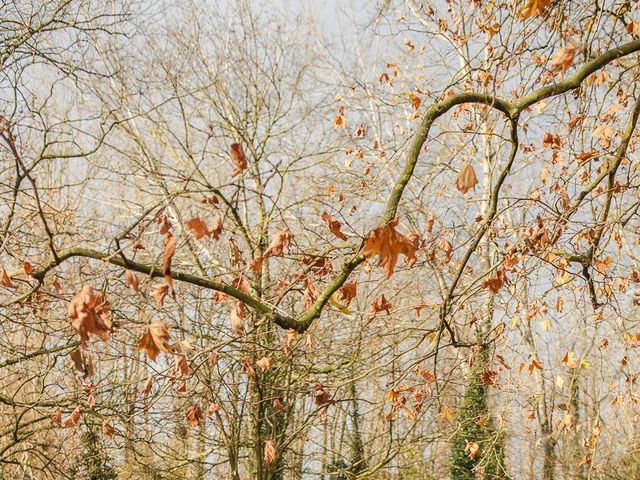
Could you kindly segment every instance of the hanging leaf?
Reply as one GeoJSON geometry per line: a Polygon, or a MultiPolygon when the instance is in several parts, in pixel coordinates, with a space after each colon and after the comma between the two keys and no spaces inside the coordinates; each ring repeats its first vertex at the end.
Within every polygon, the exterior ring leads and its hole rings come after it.
{"type": "Polygon", "coordinates": [[[457,177],[456,182],[456,187],[461,193],[465,194],[477,184],[478,182],[473,166],[469,163],[460,171],[457,177]]]}
{"type": "Polygon", "coordinates": [[[232,177],[239,175],[248,167],[248,163],[242,145],[238,143],[234,143],[230,145],[230,155],[232,160],[234,164],[234,169],[232,173],[232,177]]]}
{"type": "Polygon", "coordinates": [[[173,353],[173,349],[169,344],[169,327],[167,323],[163,321],[157,321],[149,324],[143,336],[137,341],[137,348],[141,350],[145,350],[147,355],[151,360],[155,361],[159,352],[173,353]]]}
{"type": "Polygon", "coordinates": [[[392,275],[399,255],[401,254],[405,256],[407,264],[412,265],[416,260],[415,253],[417,249],[417,238],[411,239],[400,234],[395,229],[400,220],[396,219],[383,226],[377,228],[372,231],[367,240],[362,251],[363,256],[379,256],[379,260],[378,264],[383,267],[389,279],[392,275]]]}

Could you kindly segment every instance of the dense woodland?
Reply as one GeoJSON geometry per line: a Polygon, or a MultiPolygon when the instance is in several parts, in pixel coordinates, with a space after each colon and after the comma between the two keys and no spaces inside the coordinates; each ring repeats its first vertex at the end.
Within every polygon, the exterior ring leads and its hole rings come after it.
{"type": "Polygon", "coordinates": [[[640,479],[640,395],[638,390],[640,327],[640,127],[640,3],[636,0],[436,0],[306,1],[4,0],[0,6],[0,479],[426,480],[555,479],[640,479]]]}

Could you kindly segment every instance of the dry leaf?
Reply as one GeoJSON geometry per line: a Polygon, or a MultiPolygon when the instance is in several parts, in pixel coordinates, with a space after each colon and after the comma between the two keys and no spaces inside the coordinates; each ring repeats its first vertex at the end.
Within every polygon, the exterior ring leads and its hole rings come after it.
{"type": "Polygon", "coordinates": [[[305,310],[309,310],[313,305],[319,296],[319,292],[317,290],[313,285],[309,278],[305,278],[304,282],[305,288],[303,293],[304,305],[305,310]]]}
{"type": "Polygon", "coordinates": [[[95,334],[104,341],[108,341],[109,333],[114,332],[117,326],[113,323],[111,314],[109,310],[109,303],[106,299],[103,294],[96,294],[90,286],[85,285],[78,294],[75,295],[70,302],[68,309],[68,317],[73,327],[79,332],[80,336],[81,346],[84,347],[88,341],[91,334],[95,334]]]}
{"type": "Polygon", "coordinates": [[[456,187],[461,193],[465,194],[477,184],[478,182],[473,166],[469,163],[460,171],[457,177],[456,182],[456,187]]]}
{"type": "Polygon", "coordinates": [[[164,300],[169,292],[169,286],[165,284],[155,284],[152,288],[151,296],[155,299],[158,308],[162,308],[164,304],[164,300]]]}
{"type": "Polygon", "coordinates": [[[173,256],[175,253],[175,241],[173,236],[171,233],[167,233],[164,240],[163,255],[163,270],[162,272],[165,279],[171,290],[173,290],[173,285],[171,277],[171,264],[173,256]]]}
{"type": "Polygon", "coordinates": [[[368,322],[366,323],[370,323],[373,319],[379,312],[386,311],[389,316],[390,314],[390,310],[393,306],[385,298],[384,294],[383,294],[377,298],[372,302],[371,307],[371,311],[369,315],[368,322]]]}
{"type": "Polygon", "coordinates": [[[15,288],[17,287],[13,284],[11,279],[5,270],[5,269],[0,267],[0,284],[5,287],[8,288],[15,288]]]}
{"type": "Polygon", "coordinates": [[[234,177],[240,174],[248,167],[248,163],[242,145],[238,143],[234,143],[230,145],[230,155],[232,160],[234,164],[234,169],[231,175],[234,177]]]}
{"type": "Polygon", "coordinates": [[[317,406],[321,406],[327,404],[336,404],[335,400],[332,400],[328,393],[325,390],[323,386],[320,382],[315,382],[313,393],[314,397],[314,401],[317,406]]]}
{"type": "Polygon", "coordinates": [[[245,306],[243,302],[237,301],[234,307],[231,312],[230,317],[231,328],[233,332],[237,335],[244,335],[245,312],[245,306]]]}
{"type": "Polygon", "coordinates": [[[335,236],[346,242],[347,238],[341,230],[341,226],[342,226],[341,222],[332,219],[330,215],[326,212],[323,212],[321,218],[326,222],[329,229],[335,236]]]}
{"type": "Polygon", "coordinates": [[[339,296],[339,300],[344,307],[348,307],[352,300],[356,297],[357,293],[357,281],[346,283],[338,290],[339,296]]]}
{"type": "Polygon", "coordinates": [[[125,271],[124,275],[127,282],[132,291],[137,292],[139,291],[139,282],[135,274],[129,270],[125,270],[125,271]]]}
{"type": "Polygon", "coordinates": [[[173,352],[173,348],[168,343],[170,339],[169,334],[169,327],[167,323],[163,321],[157,321],[149,324],[143,336],[137,341],[137,349],[145,350],[147,355],[151,360],[155,361],[159,352],[161,351],[171,353],[173,352]]]}
{"type": "Polygon", "coordinates": [[[153,377],[149,376],[141,386],[138,391],[145,396],[148,396],[151,392],[153,384],[153,377]]]}
{"type": "Polygon", "coordinates": [[[284,252],[290,245],[293,239],[293,235],[291,231],[287,228],[286,228],[279,232],[278,232],[268,247],[263,254],[263,258],[267,258],[273,256],[282,256],[284,252]]]}
{"type": "Polygon", "coordinates": [[[28,262],[23,262],[23,269],[26,275],[27,273],[30,277],[33,271],[33,266],[28,262]]]}
{"type": "Polygon", "coordinates": [[[264,447],[264,459],[265,463],[269,465],[274,463],[277,458],[277,452],[275,444],[272,440],[266,440],[264,447]]]}
{"type": "Polygon", "coordinates": [[[362,255],[367,256],[379,255],[379,260],[378,264],[384,268],[388,278],[392,277],[397,260],[399,254],[404,255],[408,264],[411,265],[416,261],[415,253],[417,249],[417,243],[397,232],[395,228],[398,224],[400,220],[396,219],[383,226],[377,228],[372,231],[367,240],[362,251],[362,255]]]}
{"type": "Polygon", "coordinates": [[[62,425],[62,418],[61,409],[58,407],[54,413],[50,418],[50,422],[53,427],[58,427],[59,429],[62,425]]]}
{"type": "Polygon", "coordinates": [[[188,363],[184,354],[180,353],[175,353],[174,355],[175,369],[176,375],[182,375],[186,376],[189,375],[189,368],[188,363]]]}
{"type": "Polygon", "coordinates": [[[524,5],[518,10],[517,15],[518,19],[523,20],[528,19],[532,17],[541,16],[545,14],[551,5],[552,0],[526,0],[524,5]]]}
{"type": "Polygon", "coordinates": [[[217,403],[212,403],[209,407],[207,411],[207,416],[211,417],[221,409],[220,405],[217,403]]]}
{"type": "Polygon", "coordinates": [[[202,413],[199,404],[194,404],[187,408],[185,416],[188,423],[193,427],[198,427],[202,418],[202,413]]]}
{"type": "Polygon", "coordinates": [[[115,430],[110,424],[105,421],[104,421],[102,425],[102,432],[106,435],[112,439],[115,433],[115,430]]]}
{"type": "Polygon", "coordinates": [[[574,355],[572,351],[568,351],[564,356],[562,359],[562,363],[566,365],[568,369],[574,369],[579,365],[578,361],[574,355]]]}
{"type": "Polygon", "coordinates": [[[576,48],[570,44],[560,49],[552,58],[551,64],[554,69],[566,72],[571,65],[576,53],[576,48]]]}
{"type": "Polygon", "coordinates": [[[77,425],[80,419],[81,411],[80,412],[80,407],[76,407],[73,411],[69,417],[68,417],[62,422],[62,426],[66,428],[71,427],[73,427],[77,425]]]}
{"type": "Polygon", "coordinates": [[[272,358],[270,357],[263,357],[256,362],[256,366],[264,373],[268,371],[271,367],[272,363],[272,358]]]}
{"type": "Polygon", "coordinates": [[[195,239],[199,240],[203,238],[209,234],[209,230],[203,220],[198,217],[195,217],[185,222],[185,229],[191,231],[193,234],[195,239]]]}

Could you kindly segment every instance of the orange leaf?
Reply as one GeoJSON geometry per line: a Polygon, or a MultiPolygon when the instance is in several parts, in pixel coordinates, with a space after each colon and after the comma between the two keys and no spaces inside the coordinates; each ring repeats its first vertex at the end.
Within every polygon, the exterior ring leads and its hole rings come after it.
{"type": "Polygon", "coordinates": [[[392,303],[391,305],[386,299],[383,293],[382,295],[377,298],[372,302],[371,307],[371,311],[369,315],[368,323],[370,323],[376,315],[380,312],[385,311],[389,314],[392,307],[392,303]]]}
{"type": "Polygon", "coordinates": [[[143,385],[140,387],[138,391],[145,396],[147,396],[151,393],[153,384],[153,377],[149,376],[145,381],[143,385]]]}
{"type": "Polygon", "coordinates": [[[0,267],[0,284],[5,287],[8,288],[15,288],[17,287],[13,284],[11,279],[7,273],[4,268],[0,267]]]}
{"type": "Polygon", "coordinates": [[[269,465],[274,463],[277,458],[277,452],[275,444],[272,440],[266,440],[264,447],[264,459],[265,463],[269,465]]]}
{"type": "Polygon", "coordinates": [[[198,217],[195,217],[185,222],[185,228],[193,233],[196,240],[199,240],[207,236],[209,232],[207,227],[203,220],[198,217]]]}
{"type": "Polygon", "coordinates": [[[395,228],[398,224],[400,220],[396,219],[383,226],[374,229],[369,236],[362,251],[363,256],[379,256],[379,260],[378,264],[384,268],[388,278],[392,276],[397,260],[399,254],[403,254],[409,266],[416,261],[415,253],[417,249],[417,243],[397,232],[395,228]]]}
{"type": "Polygon", "coordinates": [[[171,233],[167,233],[164,240],[163,255],[163,270],[162,272],[165,279],[171,290],[173,290],[173,286],[171,276],[171,265],[172,259],[175,253],[175,241],[173,236],[171,233]]]}
{"type": "Polygon", "coordinates": [[[68,309],[68,317],[72,325],[80,333],[81,346],[84,347],[89,339],[90,334],[95,334],[104,341],[108,341],[109,333],[115,331],[116,325],[112,323],[112,318],[109,308],[109,303],[106,299],[103,294],[96,295],[90,286],[85,285],[78,294],[75,295],[70,302],[68,309]]]}
{"type": "Polygon", "coordinates": [[[137,349],[145,350],[147,355],[151,360],[155,361],[159,352],[161,351],[170,353],[173,352],[173,348],[168,344],[169,339],[169,327],[167,323],[163,321],[157,321],[149,324],[143,336],[137,341],[137,349]]]}
{"type": "Polygon", "coordinates": [[[272,363],[272,358],[270,357],[263,357],[257,361],[256,365],[263,373],[268,371],[271,367],[272,363]]]}
{"type": "Polygon", "coordinates": [[[551,63],[552,67],[557,70],[564,72],[568,70],[571,65],[576,53],[576,50],[574,46],[570,44],[558,50],[552,58],[551,63]]]}
{"type": "Polygon", "coordinates": [[[342,226],[341,222],[332,219],[331,217],[327,212],[323,212],[321,218],[327,223],[328,227],[333,234],[337,237],[346,242],[347,238],[343,232],[341,232],[341,226],[342,226]]]}
{"type": "Polygon", "coordinates": [[[232,160],[234,164],[234,169],[232,173],[234,177],[240,174],[247,168],[248,164],[242,145],[238,143],[234,143],[230,145],[230,155],[232,160]]]}
{"type": "Polygon", "coordinates": [[[271,256],[282,256],[284,252],[290,245],[292,241],[294,236],[288,228],[286,228],[276,234],[274,238],[265,251],[262,258],[267,258],[271,256]]]}
{"type": "Polygon", "coordinates": [[[105,421],[104,421],[102,425],[102,430],[104,434],[111,438],[113,438],[114,434],[115,434],[115,430],[110,424],[105,421]]]}
{"type": "Polygon", "coordinates": [[[23,262],[23,269],[26,274],[30,276],[32,274],[33,270],[33,266],[28,262],[23,262]]]}
{"type": "Polygon", "coordinates": [[[312,307],[315,302],[319,296],[319,292],[317,290],[313,285],[309,278],[305,278],[304,282],[305,284],[305,288],[303,294],[305,311],[312,307]]]}
{"type": "Polygon", "coordinates": [[[129,270],[125,270],[124,276],[129,286],[134,292],[138,292],[139,290],[139,282],[135,274],[129,270]]]}
{"type": "Polygon", "coordinates": [[[356,297],[357,293],[357,283],[358,282],[354,281],[349,283],[344,284],[339,290],[339,301],[345,306],[343,307],[348,307],[352,300],[356,297]]]}
{"type": "Polygon", "coordinates": [[[152,289],[151,296],[156,300],[157,308],[162,308],[164,304],[164,300],[167,295],[169,291],[169,286],[165,284],[155,284],[152,289]]]}
{"type": "Polygon", "coordinates": [[[194,428],[199,426],[202,418],[202,413],[199,404],[194,404],[187,408],[186,413],[186,419],[189,424],[194,428]]]}
{"type": "Polygon", "coordinates": [[[219,411],[220,411],[221,408],[219,404],[217,403],[212,403],[209,407],[207,411],[207,416],[212,416],[219,411]]]}
{"type": "Polygon", "coordinates": [[[81,415],[80,407],[76,407],[73,411],[70,416],[65,419],[62,423],[62,424],[65,428],[69,427],[73,427],[77,425],[80,419],[80,413],[81,415]]]}
{"type": "Polygon", "coordinates": [[[518,19],[525,20],[536,16],[540,16],[544,15],[549,7],[551,6],[552,0],[526,0],[525,5],[518,10],[517,15],[518,19]]]}
{"type": "Polygon", "coordinates": [[[568,369],[574,369],[579,365],[578,361],[574,355],[572,351],[568,351],[564,356],[562,359],[562,363],[566,365],[568,369]]]}

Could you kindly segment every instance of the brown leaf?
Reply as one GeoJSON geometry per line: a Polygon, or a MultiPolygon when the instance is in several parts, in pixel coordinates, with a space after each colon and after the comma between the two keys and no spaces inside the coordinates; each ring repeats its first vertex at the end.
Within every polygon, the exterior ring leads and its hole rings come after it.
{"type": "Polygon", "coordinates": [[[94,371],[93,367],[93,363],[90,357],[84,353],[83,349],[77,348],[69,354],[74,364],[74,368],[79,372],[83,374],[85,379],[93,375],[94,371]]]}
{"type": "Polygon", "coordinates": [[[272,364],[272,358],[270,357],[263,357],[257,361],[256,362],[256,366],[264,373],[268,371],[271,368],[272,364]]]}
{"type": "Polygon", "coordinates": [[[85,285],[78,294],[75,295],[70,302],[68,309],[68,317],[72,325],[80,333],[81,347],[85,347],[91,334],[95,334],[104,341],[108,341],[109,333],[114,332],[117,326],[113,323],[111,314],[109,310],[109,303],[106,299],[103,294],[96,294],[90,286],[85,285]]]}
{"type": "Polygon", "coordinates": [[[115,433],[115,429],[105,420],[102,425],[102,432],[106,435],[112,439],[115,433]]]}
{"type": "Polygon", "coordinates": [[[250,260],[248,266],[249,270],[252,271],[259,273],[262,269],[262,266],[264,258],[262,257],[257,257],[257,258],[250,260]]]}
{"type": "Polygon", "coordinates": [[[570,44],[558,50],[552,58],[551,63],[553,69],[559,70],[563,72],[567,71],[571,65],[576,53],[576,48],[570,44]]]}
{"type": "Polygon", "coordinates": [[[238,300],[231,312],[230,317],[231,328],[233,332],[237,335],[244,335],[245,314],[246,312],[244,303],[238,300]]]}
{"type": "Polygon", "coordinates": [[[478,182],[473,166],[469,163],[460,171],[457,177],[456,182],[456,187],[461,193],[465,194],[477,184],[478,182]]]}
{"type": "Polygon", "coordinates": [[[264,460],[267,465],[273,464],[277,459],[277,452],[275,444],[272,440],[266,440],[264,447],[264,460]]]}
{"type": "Polygon", "coordinates": [[[323,212],[321,218],[326,222],[329,229],[335,236],[344,241],[348,239],[342,231],[341,233],[341,226],[342,226],[341,222],[332,219],[330,215],[326,212],[323,212]]]}
{"type": "Polygon", "coordinates": [[[63,420],[62,422],[62,426],[66,428],[71,427],[73,427],[77,425],[80,419],[81,411],[80,412],[80,407],[76,407],[70,415],[70,416],[63,420]]]}
{"type": "Polygon", "coordinates": [[[187,408],[186,413],[186,419],[189,424],[194,428],[199,426],[202,418],[202,413],[199,404],[194,404],[187,408]]]}
{"type": "Polygon", "coordinates": [[[372,321],[379,312],[385,311],[390,315],[390,310],[393,306],[385,298],[384,293],[376,299],[371,303],[371,311],[369,315],[368,324],[372,321]]]}
{"type": "Polygon", "coordinates": [[[164,240],[163,255],[163,270],[162,272],[165,279],[171,290],[173,290],[173,285],[171,277],[171,265],[172,259],[175,253],[175,241],[173,236],[171,233],[167,233],[164,240]]]}
{"type": "Polygon", "coordinates": [[[155,284],[152,288],[151,296],[155,299],[158,308],[162,308],[164,304],[164,300],[169,292],[169,286],[165,284],[155,284]]]}
{"type": "Polygon", "coordinates": [[[175,353],[174,355],[175,367],[176,375],[189,375],[189,368],[188,363],[184,354],[180,353],[175,353]]]}
{"type": "Polygon", "coordinates": [[[132,291],[137,292],[139,291],[139,282],[135,274],[129,270],[125,270],[125,271],[124,275],[127,282],[132,291]]]}
{"type": "Polygon", "coordinates": [[[319,297],[319,293],[312,283],[309,278],[305,278],[304,282],[305,284],[305,288],[303,294],[304,302],[304,306],[305,310],[309,310],[313,305],[318,298],[319,297]]]}
{"type": "Polygon", "coordinates": [[[284,407],[280,400],[276,398],[276,399],[273,400],[273,406],[278,412],[283,413],[284,413],[284,407]]]}
{"type": "Polygon", "coordinates": [[[147,396],[151,393],[153,384],[153,377],[149,376],[141,386],[138,391],[145,396],[147,396]]]}
{"type": "Polygon", "coordinates": [[[383,226],[377,228],[372,231],[367,240],[362,251],[363,256],[379,256],[379,260],[378,264],[384,268],[388,279],[392,276],[399,255],[401,254],[405,256],[407,264],[412,265],[416,260],[415,253],[417,249],[417,245],[410,239],[398,233],[395,229],[400,220],[396,219],[383,226]]]}
{"type": "Polygon", "coordinates": [[[50,418],[51,426],[60,428],[62,425],[62,418],[61,409],[58,407],[54,413],[50,418]]]}
{"type": "Polygon", "coordinates": [[[234,169],[231,175],[234,177],[240,174],[248,167],[248,163],[242,145],[238,143],[234,143],[230,145],[230,155],[232,160],[234,164],[234,169]]]}
{"type": "Polygon", "coordinates": [[[23,269],[26,275],[27,273],[30,277],[33,271],[33,266],[28,262],[23,262],[23,269]]]}
{"type": "Polygon", "coordinates": [[[7,273],[4,268],[0,267],[0,284],[5,287],[13,289],[17,287],[13,284],[11,279],[7,273]]]}
{"type": "Polygon", "coordinates": [[[274,238],[265,251],[262,258],[267,258],[273,256],[282,256],[284,252],[290,245],[293,239],[293,235],[289,229],[286,228],[276,234],[274,238]]]}
{"type": "Polygon", "coordinates": [[[345,308],[348,307],[352,300],[356,297],[357,293],[357,281],[351,281],[353,282],[345,283],[339,290],[339,300],[345,308]]]}
{"type": "Polygon", "coordinates": [[[494,294],[498,293],[506,281],[506,274],[504,269],[500,268],[490,277],[486,280],[481,283],[481,287],[489,289],[494,294]]]}
{"type": "Polygon", "coordinates": [[[313,393],[314,397],[314,401],[317,406],[321,406],[327,404],[336,404],[335,400],[332,400],[328,393],[325,390],[323,386],[320,382],[315,382],[313,393]]]}
{"type": "Polygon", "coordinates": [[[195,239],[199,240],[203,238],[209,234],[209,230],[203,220],[198,217],[195,217],[185,222],[185,229],[191,231],[193,234],[195,239]]]}
{"type": "Polygon", "coordinates": [[[249,359],[245,357],[241,359],[241,371],[249,376],[250,378],[251,379],[255,381],[257,379],[257,375],[249,359]]]}
{"type": "Polygon", "coordinates": [[[170,339],[169,334],[169,327],[167,323],[163,321],[157,321],[149,324],[143,336],[137,341],[137,349],[145,350],[147,355],[151,360],[155,361],[159,352],[161,351],[169,353],[173,353],[173,349],[168,343],[170,339]]]}
{"type": "Polygon", "coordinates": [[[562,359],[562,363],[566,365],[568,369],[574,369],[579,365],[578,361],[574,355],[573,352],[569,351],[568,350],[562,359]]]}

